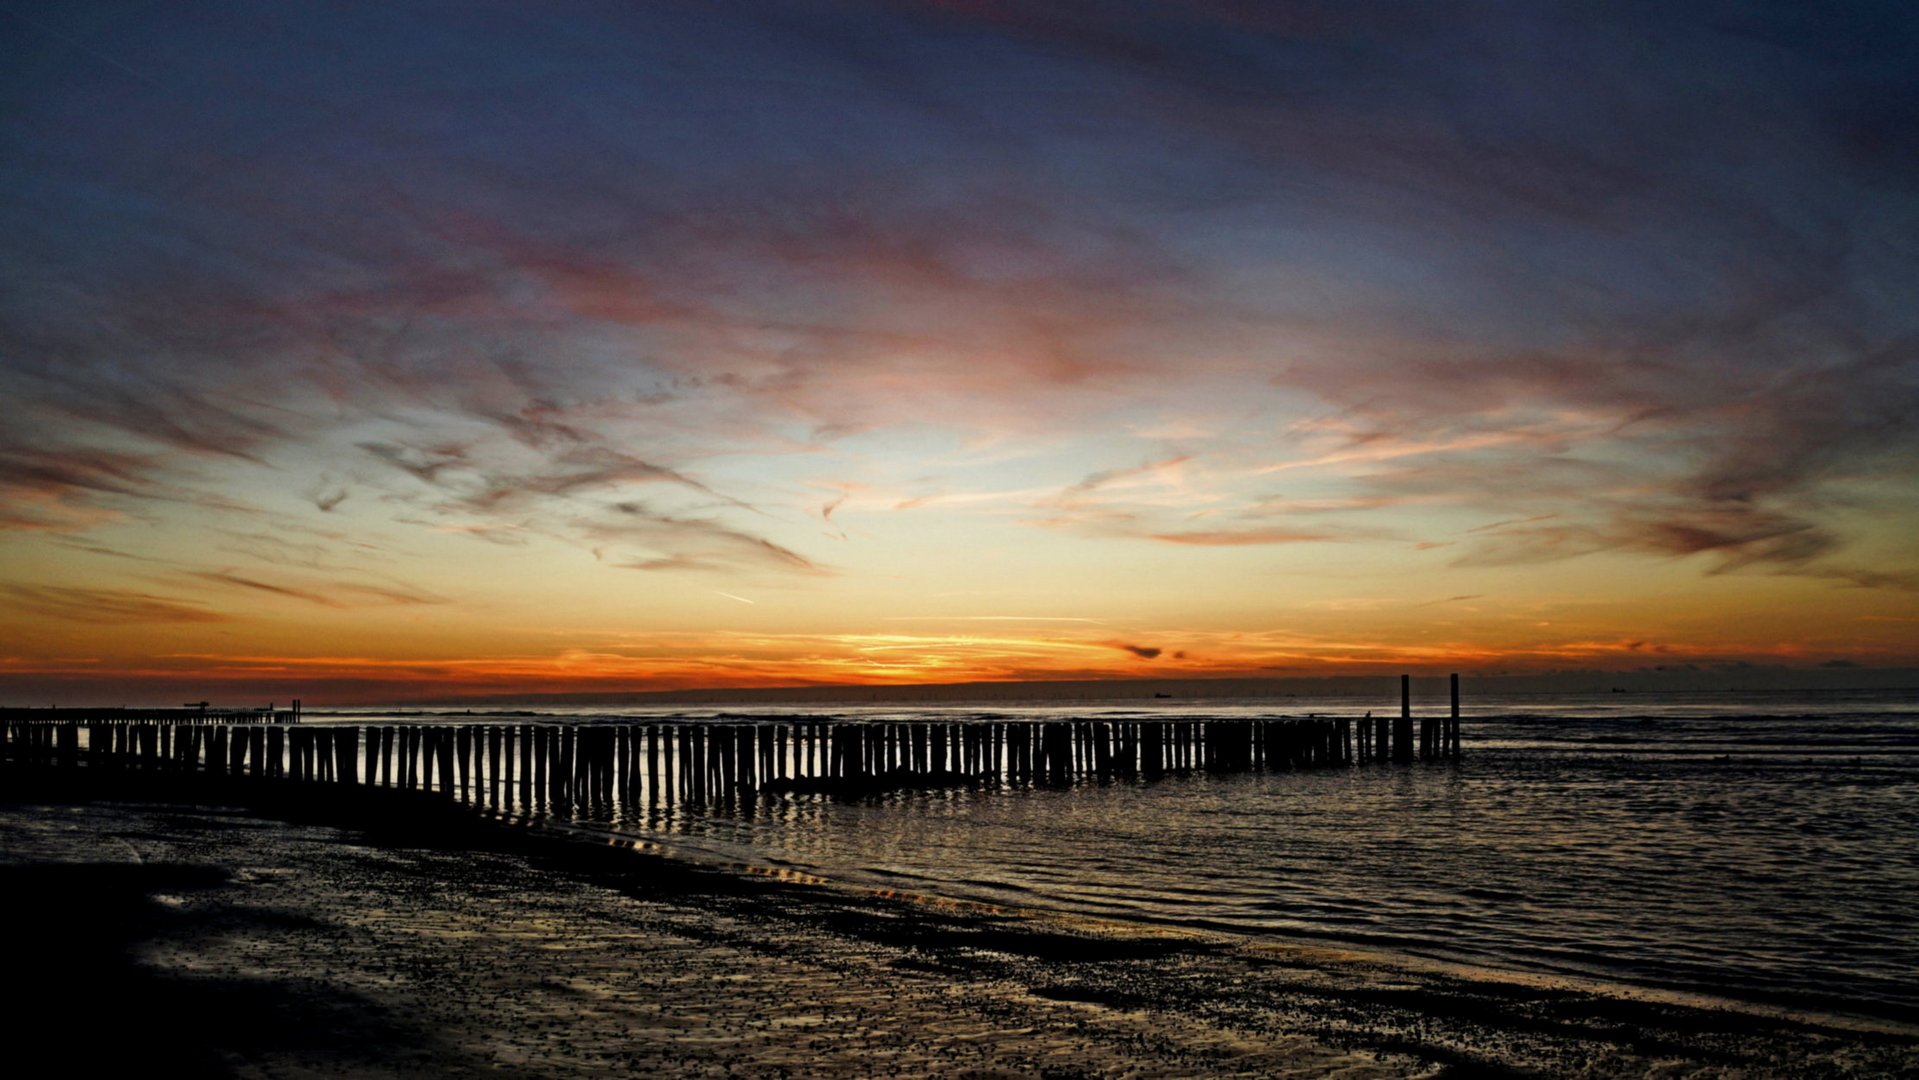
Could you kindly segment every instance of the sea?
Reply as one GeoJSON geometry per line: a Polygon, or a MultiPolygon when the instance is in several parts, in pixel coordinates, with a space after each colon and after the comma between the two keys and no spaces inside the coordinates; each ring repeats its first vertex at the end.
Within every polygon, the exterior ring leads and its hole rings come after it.
{"type": "MultiPolygon", "coordinates": [[[[1075,916],[1427,958],[1440,963],[1919,1023],[1919,690],[1911,691],[1482,696],[1465,703],[1460,760],[1311,770],[894,792],[865,798],[770,793],[727,811],[632,805],[588,826],[648,838],[679,858],[771,869],[843,886],[1075,916]]],[[[891,722],[1353,716],[1385,706],[1352,698],[994,703],[989,706],[750,706],[522,709],[458,719],[684,722],[831,718],[891,722]]],[[[413,710],[335,714],[344,723],[430,719],[413,710]]]]}

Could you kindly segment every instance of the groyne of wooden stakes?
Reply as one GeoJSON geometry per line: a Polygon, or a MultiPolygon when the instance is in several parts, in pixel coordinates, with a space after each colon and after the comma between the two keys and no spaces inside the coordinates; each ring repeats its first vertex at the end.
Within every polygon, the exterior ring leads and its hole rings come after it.
{"type": "Polygon", "coordinates": [[[1454,675],[1448,714],[1413,716],[1409,677],[1403,677],[1397,717],[1207,717],[871,721],[817,716],[698,721],[528,719],[522,722],[308,723],[299,709],[213,710],[203,704],[176,710],[0,709],[0,758],[13,773],[87,774],[89,790],[112,791],[115,777],[218,780],[391,789],[505,814],[600,818],[635,809],[747,810],[763,797],[796,793],[856,797],[903,789],[1060,786],[1089,781],[1151,781],[1177,774],[1278,771],[1455,760],[1460,754],[1458,678],[1454,675]]]}

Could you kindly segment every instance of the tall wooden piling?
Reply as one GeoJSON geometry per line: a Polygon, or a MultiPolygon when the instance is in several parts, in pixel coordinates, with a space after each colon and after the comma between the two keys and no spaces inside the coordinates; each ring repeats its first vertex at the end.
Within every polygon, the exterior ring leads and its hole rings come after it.
{"type": "Polygon", "coordinates": [[[1398,762],[1409,762],[1413,760],[1413,728],[1410,703],[1410,675],[1401,674],[1401,711],[1393,731],[1393,761],[1398,762]]]}
{"type": "Polygon", "coordinates": [[[1452,673],[1450,677],[1450,712],[1444,749],[1445,756],[1456,759],[1460,756],[1459,736],[1460,718],[1460,678],[1458,673],[1452,673]]]}

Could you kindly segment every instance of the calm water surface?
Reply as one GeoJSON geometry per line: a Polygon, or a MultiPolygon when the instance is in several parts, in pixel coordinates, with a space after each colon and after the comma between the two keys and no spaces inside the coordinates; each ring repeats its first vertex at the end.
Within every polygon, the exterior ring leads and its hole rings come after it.
{"type": "MultiPolygon", "coordinates": [[[[812,797],[762,798],[750,815],[626,813],[619,829],[671,833],[671,843],[695,853],[801,870],[849,883],[1100,916],[1377,947],[1480,964],[1919,1019],[1919,693],[1546,697],[1476,700],[1468,711],[1462,763],[1083,784],[1071,788],[911,793],[858,802],[812,797]]],[[[994,707],[994,717],[1361,714],[1352,699],[1146,707],[1133,703],[994,707]]],[[[966,710],[863,709],[840,711],[849,718],[967,717],[966,710]]],[[[715,711],[625,710],[643,718],[716,716],[715,711]]]]}

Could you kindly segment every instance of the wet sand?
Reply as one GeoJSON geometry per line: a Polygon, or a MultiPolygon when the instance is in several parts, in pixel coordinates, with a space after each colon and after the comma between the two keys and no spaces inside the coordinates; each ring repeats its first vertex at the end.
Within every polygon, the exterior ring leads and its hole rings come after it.
{"type": "Polygon", "coordinates": [[[26,802],[0,804],[0,911],[9,937],[7,972],[20,999],[9,1021],[32,1042],[58,1050],[63,1071],[177,1067],[199,1075],[270,1076],[1074,1076],[1891,1075],[1919,1070],[1919,1035],[1896,1026],[1724,1007],[1337,952],[981,910],[702,869],[648,855],[491,826],[449,830],[345,829],[233,809],[157,802],[26,802]]]}

